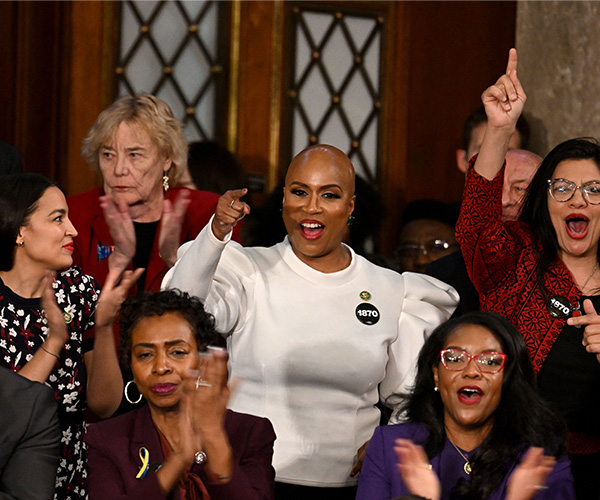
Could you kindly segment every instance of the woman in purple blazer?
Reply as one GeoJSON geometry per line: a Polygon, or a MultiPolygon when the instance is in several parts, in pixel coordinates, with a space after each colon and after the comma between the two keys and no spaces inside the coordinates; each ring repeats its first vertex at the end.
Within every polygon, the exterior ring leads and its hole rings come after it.
{"type": "Polygon", "coordinates": [[[266,419],[225,410],[230,394],[227,384],[227,353],[206,347],[216,341],[213,318],[205,312],[201,302],[196,298],[174,290],[132,296],[121,308],[121,362],[130,368],[134,379],[125,388],[127,399],[144,397],[148,404],[141,408],[116,418],[91,425],[87,433],[88,452],[89,500],[105,499],[182,500],[268,500],[273,498],[274,470],[271,465],[275,436],[271,423],[266,419]]]}
{"type": "Polygon", "coordinates": [[[566,452],[566,429],[564,423],[547,405],[536,392],[532,367],[522,337],[508,320],[493,313],[473,312],[451,320],[439,326],[424,344],[418,359],[418,371],[413,392],[408,395],[401,412],[407,423],[377,428],[370,442],[360,476],[357,500],[386,500],[408,494],[418,495],[431,500],[469,499],[488,500],[574,500],[573,481],[566,452]]]}

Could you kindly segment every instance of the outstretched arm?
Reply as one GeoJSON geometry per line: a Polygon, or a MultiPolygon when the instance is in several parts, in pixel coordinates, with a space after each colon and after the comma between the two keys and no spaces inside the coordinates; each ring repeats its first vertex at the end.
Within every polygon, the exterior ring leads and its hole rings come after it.
{"type": "Polygon", "coordinates": [[[510,139],[515,130],[517,121],[522,112],[527,97],[517,76],[517,52],[514,48],[509,51],[506,73],[499,78],[496,83],[485,90],[482,95],[482,99],[488,120],[485,135],[474,168],[477,173],[489,180],[493,180],[503,165],[510,139]]]}

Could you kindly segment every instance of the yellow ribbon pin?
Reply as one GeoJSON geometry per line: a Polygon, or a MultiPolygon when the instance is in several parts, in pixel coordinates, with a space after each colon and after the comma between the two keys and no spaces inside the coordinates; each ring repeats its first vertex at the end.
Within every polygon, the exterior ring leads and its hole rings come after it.
{"type": "Polygon", "coordinates": [[[139,471],[136,476],[136,479],[144,478],[149,468],[149,454],[148,450],[144,447],[141,447],[139,451],[139,457],[142,462],[142,465],[139,471]]]}

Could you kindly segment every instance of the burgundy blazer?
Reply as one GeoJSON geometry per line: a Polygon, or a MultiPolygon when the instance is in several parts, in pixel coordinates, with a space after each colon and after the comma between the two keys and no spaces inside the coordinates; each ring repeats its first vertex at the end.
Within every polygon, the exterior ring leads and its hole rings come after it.
{"type": "MultiPolygon", "coordinates": [[[[108,273],[108,258],[98,259],[98,245],[113,245],[113,241],[103,215],[98,198],[103,194],[103,188],[96,188],[91,190],[68,198],[69,212],[69,217],[78,232],[78,236],[74,240],[73,264],[80,267],[84,273],[92,276],[103,285],[108,273]]],[[[215,211],[219,195],[204,191],[190,190],[183,187],[169,188],[164,197],[174,202],[181,190],[188,190],[191,202],[184,217],[180,239],[180,244],[193,240],[208,222],[215,211]]],[[[168,269],[160,257],[158,251],[158,234],[160,234],[160,223],[154,241],[146,274],[145,290],[152,291],[159,290],[163,278],[168,269]]],[[[233,240],[240,242],[240,223],[234,227],[233,240]]],[[[130,294],[137,294],[137,285],[133,285],[130,294]]]]}
{"type": "MultiPolygon", "coordinates": [[[[176,487],[167,498],[162,493],[152,467],[164,462],[159,436],[152,422],[150,411],[147,405],[139,409],[105,421],[89,425],[85,440],[88,445],[88,492],[90,500],[138,500],[181,500],[181,495],[176,487]],[[150,470],[143,479],[135,479],[142,463],[139,454],[141,446],[148,450],[150,470]]],[[[269,419],[228,411],[225,420],[225,428],[232,447],[234,466],[231,480],[226,484],[210,482],[205,470],[205,464],[193,465],[192,472],[201,478],[212,500],[273,500],[273,493],[275,472],[271,464],[275,434],[269,419]]]]}

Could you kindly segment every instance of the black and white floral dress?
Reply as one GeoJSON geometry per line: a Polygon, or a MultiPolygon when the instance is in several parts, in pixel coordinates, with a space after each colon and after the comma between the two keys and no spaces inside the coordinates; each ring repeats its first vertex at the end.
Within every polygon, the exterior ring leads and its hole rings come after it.
{"type": "MultiPolygon", "coordinates": [[[[70,336],[59,356],[59,361],[46,382],[54,389],[57,402],[61,432],[59,466],[57,470],[55,500],[86,499],[87,495],[85,485],[87,474],[87,460],[83,437],[85,432],[86,386],[87,379],[85,365],[83,361],[84,339],[91,345],[94,324],[93,317],[100,291],[98,283],[90,276],[83,274],[79,268],[74,267],[57,275],[54,285],[58,305],[64,314],[70,336]]],[[[0,356],[2,365],[17,373],[31,359],[48,335],[47,321],[42,311],[40,299],[22,298],[10,290],[0,279],[0,356]]]]}

